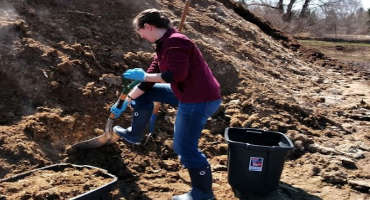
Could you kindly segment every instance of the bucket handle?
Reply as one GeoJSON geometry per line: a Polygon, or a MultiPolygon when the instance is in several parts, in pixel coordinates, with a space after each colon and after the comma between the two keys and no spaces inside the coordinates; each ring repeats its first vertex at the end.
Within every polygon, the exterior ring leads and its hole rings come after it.
{"type": "Polygon", "coordinates": [[[251,133],[262,134],[266,131],[259,129],[251,128],[248,128],[244,131],[251,133]]]}

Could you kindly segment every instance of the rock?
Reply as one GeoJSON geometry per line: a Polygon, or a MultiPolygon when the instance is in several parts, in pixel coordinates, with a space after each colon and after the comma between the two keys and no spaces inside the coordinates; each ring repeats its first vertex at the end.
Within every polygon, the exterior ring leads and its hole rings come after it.
{"type": "Polygon", "coordinates": [[[345,157],[341,157],[338,159],[340,159],[343,166],[344,167],[350,169],[357,169],[357,167],[354,161],[351,159],[345,157]]]}
{"type": "Polygon", "coordinates": [[[50,86],[54,89],[58,88],[60,85],[57,81],[51,81],[50,84],[50,86]]]}
{"type": "Polygon", "coordinates": [[[337,171],[333,171],[329,172],[326,172],[321,175],[323,179],[323,181],[334,184],[345,184],[347,181],[347,174],[343,173],[345,172],[337,171]]]}
{"type": "Polygon", "coordinates": [[[95,128],[94,131],[95,134],[100,135],[104,134],[104,130],[103,130],[99,128],[95,128]]]}
{"type": "Polygon", "coordinates": [[[307,146],[307,150],[312,153],[319,151],[318,150],[318,145],[314,144],[310,144],[307,146]]]}
{"type": "Polygon", "coordinates": [[[364,152],[358,152],[350,155],[352,156],[352,157],[356,159],[361,159],[365,158],[364,152]]]}
{"type": "Polygon", "coordinates": [[[357,159],[361,159],[365,157],[364,155],[364,151],[362,151],[358,144],[354,144],[349,142],[335,147],[335,150],[340,153],[345,155],[345,156],[357,159]]]}
{"type": "Polygon", "coordinates": [[[232,100],[228,103],[231,105],[240,105],[241,101],[240,103],[240,100],[232,100]]]}
{"type": "Polygon", "coordinates": [[[294,142],[294,146],[297,147],[295,148],[301,150],[299,151],[304,151],[304,149],[303,142],[301,140],[297,140],[294,142]]]}
{"type": "Polygon", "coordinates": [[[351,187],[361,192],[365,193],[369,193],[370,191],[370,183],[367,179],[367,181],[363,180],[349,180],[348,183],[351,187]]]}
{"type": "Polygon", "coordinates": [[[317,151],[325,155],[327,155],[331,154],[335,155],[338,153],[335,150],[335,149],[327,147],[322,146],[315,144],[310,144],[309,146],[308,144],[308,149],[311,151],[315,152],[317,151]]]}

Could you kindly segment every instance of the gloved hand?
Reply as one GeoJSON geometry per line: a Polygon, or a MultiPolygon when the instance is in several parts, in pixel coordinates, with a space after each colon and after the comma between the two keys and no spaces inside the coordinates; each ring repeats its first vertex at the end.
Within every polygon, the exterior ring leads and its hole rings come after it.
{"type": "Polygon", "coordinates": [[[134,69],[130,69],[125,72],[124,72],[122,76],[125,78],[134,80],[143,81],[144,81],[147,73],[142,69],[140,68],[136,68],[134,69]]]}
{"type": "Polygon", "coordinates": [[[117,109],[118,103],[117,101],[113,106],[112,106],[110,110],[112,114],[113,113],[114,115],[115,120],[116,118],[120,117],[120,116],[122,113],[123,112],[126,110],[129,102],[126,100],[125,100],[122,105],[120,109],[118,107],[117,109]]]}

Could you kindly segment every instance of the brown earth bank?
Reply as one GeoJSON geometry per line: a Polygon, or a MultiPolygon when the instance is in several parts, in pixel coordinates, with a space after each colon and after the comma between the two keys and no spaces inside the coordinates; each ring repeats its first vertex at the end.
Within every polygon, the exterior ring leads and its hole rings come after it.
{"type": "MultiPolygon", "coordinates": [[[[191,186],[186,170],[181,166],[172,148],[172,137],[175,108],[162,105],[155,129],[156,138],[141,146],[130,146],[122,141],[96,149],[80,151],[70,155],[65,153],[65,149],[76,142],[101,135],[108,116],[110,107],[118,98],[117,94],[121,89],[120,74],[129,68],[140,67],[147,68],[153,54],[152,46],[136,36],[131,26],[131,20],[140,11],[147,8],[166,9],[177,27],[185,2],[178,0],[135,0],[90,1],[40,0],[29,1],[21,0],[2,0],[0,4],[0,141],[0,178],[7,178],[25,171],[61,162],[96,166],[106,169],[119,178],[118,183],[105,199],[168,199],[173,195],[188,191],[191,186]]],[[[213,189],[217,199],[236,199],[227,179],[227,144],[223,135],[226,127],[247,127],[283,132],[293,141],[295,148],[287,157],[278,190],[265,197],[249,196],[253,199],[369,199],[370,177],[370,90],[369,69],[342,63],[326,56],[317,50],[305,48],[296,41],[231,1],[221,0],[192,1],[183,32],[196,42],[222,86],[223,102],[220,109],[209,121],[200,140],[200,148],[208,157],[213,169],[213,189]]],[[[114,124],[129,125],[132,113],[128,111],[114,124]]],[[[1,195],[10,195],[1,191],[1,195]]]]}

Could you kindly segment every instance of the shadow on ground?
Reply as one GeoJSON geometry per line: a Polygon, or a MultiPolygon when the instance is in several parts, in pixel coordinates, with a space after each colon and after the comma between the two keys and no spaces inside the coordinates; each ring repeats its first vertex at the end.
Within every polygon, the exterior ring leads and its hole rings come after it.
{"type": "Polygon", "coordinates": [[[278,189],[268,194],[263,196],[255,194],[241,195],[234,194],[241,200],[322,200],[320,197],[310,194],[303,190],[299,188],[294,187],[288,184],[281,182],[280,183],[278,189]]]}
{"type": "Polygon", "coordinates": [[[115,188],[119,190],[119,194],[112,194],[112,193],[103,199],[118,199],[122,197],[126,199],[140,199],[144,200],[146,199],[151,199],[145,195],[143,191],[142,193],[136,183],[138,178],[131,173],[127,167],[126,164],[122,158],[122,152],[117,145],[108,145],[100,148],[95,149],[91,149],[81,150],[70,155],[66,161],[70,163],[82,165],[89,165],[99,167],[108,170],[108,172],[117,176],[119,180],[115,188]]]}

